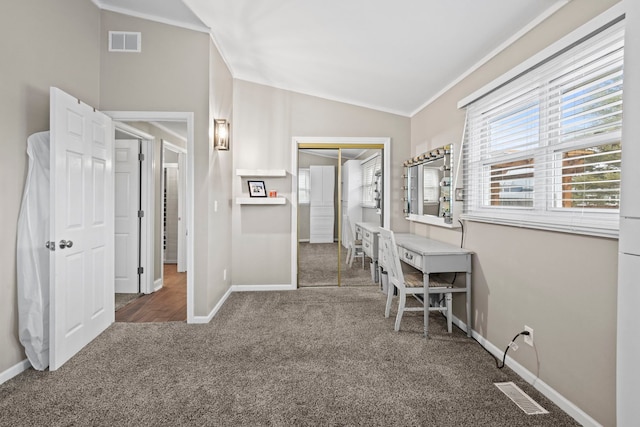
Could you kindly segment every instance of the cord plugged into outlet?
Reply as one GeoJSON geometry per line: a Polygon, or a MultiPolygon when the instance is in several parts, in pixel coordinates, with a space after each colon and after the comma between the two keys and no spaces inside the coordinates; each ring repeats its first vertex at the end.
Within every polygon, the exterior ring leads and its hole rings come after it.
{"type": "Polygon", "coordinates": [[[514,352],[519,348],[515,342],[518,337],[522,335],[526,344],[533,346],[533,329],[525,325],[524,330],[515,335],[509,344],[506,348],[503,354],[502,360],[500,365],[500,360],[496,357],[482,344],[478,340],[474,338],[483,348],[489,354],[493,357],[496,363],[496,368],[501,369],[505,366],[505,362],[507,354],[511,348],[514,352]]]}
{"type": "Polygon", "coordinates": [[[503,354],[502,362],[500,365],[498,358],[494,357],[496,363],[496,367],[501,370],[505,365],[506,356],[509,349],[513,349],[515,352],[518,348],[517,344],[515,343],[516,339],[520,336],[524,336],[525,342],[531,336],[531,345],[533,345],[532,337],[533,329],[525,326],[525,330],[519,333],[514,337],[506,348],[503,354]]]}
{"type": "Polygon", "coordinates": [[[524,336],[524,343],[529,345],[533,347],[534,345],[534,341],[533,330],[532,328],[525,325],[524,328],[524,332],[522,333],[524,336]]]}

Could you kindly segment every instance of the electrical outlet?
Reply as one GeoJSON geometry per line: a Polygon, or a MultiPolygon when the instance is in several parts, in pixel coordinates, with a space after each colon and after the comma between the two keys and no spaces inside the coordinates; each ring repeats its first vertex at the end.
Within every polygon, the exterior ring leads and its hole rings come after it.
{"type": "Polygon", "coordinates": [[[224,269],[223,272],[223,280],[226,281],[227,279],[227,269],[224,269]]]}
{"type": "Polygon", "coordinates": [[[524,335],[524,340],[525,344],[532,346],[534,345],[534,336],[533,334],[534,332],[532,328],[525,325],[524,328],[524,330],[529,332],[529,335],[524,335]]]}

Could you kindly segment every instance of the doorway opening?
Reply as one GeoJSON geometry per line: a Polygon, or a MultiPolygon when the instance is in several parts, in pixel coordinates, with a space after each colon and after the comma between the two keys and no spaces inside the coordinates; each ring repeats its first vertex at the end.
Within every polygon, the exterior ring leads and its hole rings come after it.
{"type": "Polygon", "coordinates": [[[389,203],[388,180],[383,171],[389,170],[388,150],[389,138],[293,138],[293,165],[292,170],[295,174],[293,182],[292,201],[293,210],[292,219],[292,282],[298,287],[323,286],[375,286],[377,280],[376,255],[370,247],[365,255],[362,245],[355,242],[362,239],[356,233],[358,224],[365,223],[389,227],[389,203]]]}
{"type": "Polygon", "coordinates": [[[142,156],[150,160],[148,170],[141,169],[142,180],[148,176],[150,200],[150,210],[142,214],[150,228],[149,235],[141,237],[142,245],[149,244],[148,258],[142,268],[148,274],[147,288],[141,283],[142,296],[116,313],[116,321],[182,321],[193,322],[193,274],[188,274],[193,268],[193,242],[188,237],[193,221],[193,113],[147,112],[112,112],[105,113],[114,119],[140,131],[152,135],[149,152],[142,156]],[[169,248],[169,262],[165,264],[169,248]]]}
{"type": "Polygon", "coordinates": [[[163,264],[176,264],[175,270],[179,273],[186,273],[186,236],[183,218],[186,210],[185,202],[186,184],[185,156],[186,150],[166,140],[162,140],[162,175],[161,190],[162,198],[162,226],[163,232],[162,255],[163,264]]]}
{"type": "Polygon", "coordinates": [[[152,223],[153,207],[151,194],[153,177],[148,172],[152,170],[149,164],[152,160],[154,137],[136,128],[123,123],[114,122],[114,153],[113,158],[114,180],[114,233],[115,249],[114,253],[115,299],[115,310],[118,310],[143,294],[154,292],[153,273],[153,244],[149,237],[153,235],[152,223]]]}

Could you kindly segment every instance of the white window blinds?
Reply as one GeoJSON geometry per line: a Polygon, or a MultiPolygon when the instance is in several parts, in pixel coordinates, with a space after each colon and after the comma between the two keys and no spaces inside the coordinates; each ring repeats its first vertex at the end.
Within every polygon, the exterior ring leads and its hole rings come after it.
{"type": "Polygon", "coordinates": [[[299,169],[298,182],[298,202],[301,204],[310,204],[310,169],[306,168],[304,169],[299,169]]]}
{"type": "Polygon", "coordinates": [[[375,193],[376,177],[376,173],[381,170],[381,155],[376,155],[376,156],[362,163],[362,181],[363,185],[362,190],[362,205],[368,207],[376,207],[375,193]]]}
{"type": "Polygon", "coordinates": [[[547,61],[467,106],[466,132],[463,152],[465,198],[463,219],[614,237],[618,232],[620,180],[624,33],[623,22],[619,22],[547,61]]]}

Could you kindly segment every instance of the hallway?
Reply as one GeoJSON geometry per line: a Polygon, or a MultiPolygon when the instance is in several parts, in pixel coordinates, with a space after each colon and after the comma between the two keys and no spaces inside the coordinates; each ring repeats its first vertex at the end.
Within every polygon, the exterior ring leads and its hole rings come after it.
{"type": "Polygon", "coordinates": [[[155,322],[186,321],[186,293],[187,273],[177,273],[177,264],[164,264],[164,287],[158,291],[151,294],[141,296],[114,313],[116,322],[155,322]]]}

